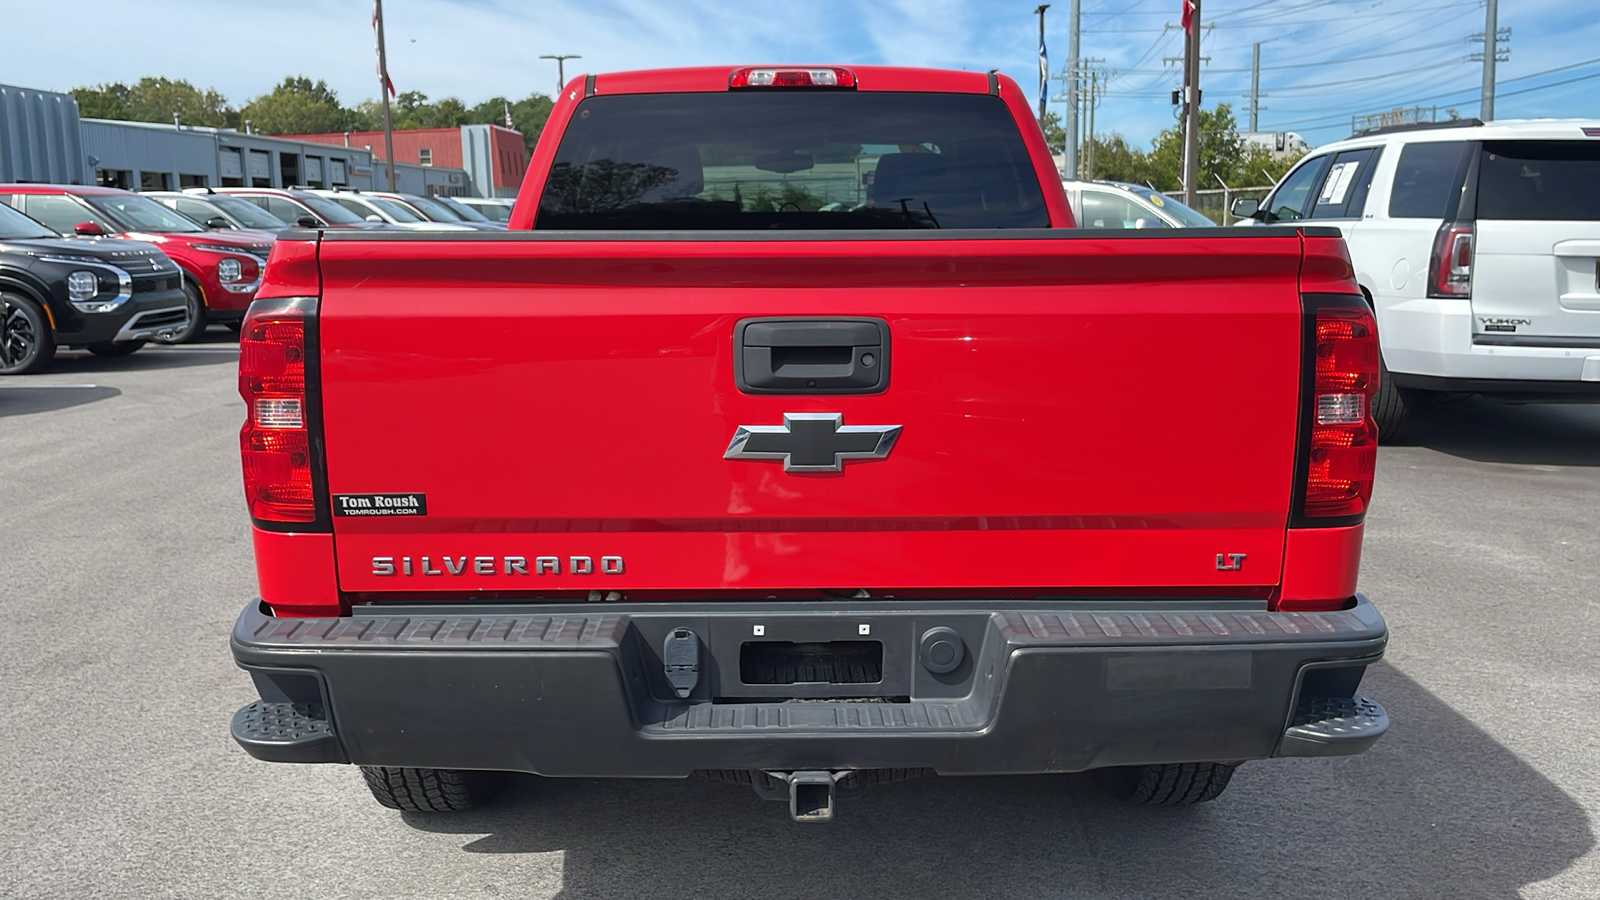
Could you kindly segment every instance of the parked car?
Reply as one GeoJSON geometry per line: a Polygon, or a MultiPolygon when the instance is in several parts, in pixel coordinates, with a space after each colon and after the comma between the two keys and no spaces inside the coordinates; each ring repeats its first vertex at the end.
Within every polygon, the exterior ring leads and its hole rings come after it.
{"type": "Polygon", "coordinates": [[[1091,181],[1063,180],[1063,185],[1079,228],[1120,229],[1216,227],[1217,223],[1182,203],[1147,186],[1115,181],[1091,181]]]}
{"type": "Polygon", "coordinates": [[[197,192],[142,192],[142,196],[146,196],[174,210],[211,230],[244,229],[275,233],[297,226],[280,219],[258,206],[243,199],[222,194],[200,192],[208,189],[195,189],[197,192]]]}
{"type": "Polygon", "coordinates": [[[431,221],[402,203],[372,194],[354,190],[319,190],[310,192],[337,204],[349,212],[375,224],[386,224],[395,229],[440,232],[479,230],[460,223],[431,221]]]}
{"type": "Polygon", "coordinates": [[[460,216],[465,222],[490,223],[505,226],[506,222],[489,218],[476,208],[461,202],[458,198],[444,195],[438,195],[430,199],[460,216]]]}
{"type": "Polygon", "coordinates": [[[210,321],[237,327],[258,288],[275,235],[256,231],[211,231],[151,199],[120,189],[90,186],[12,184],[0,186],[0,201],[20,210],[64,236],[112,236],[154,243],[181,268],[185,276],[182,283],[189,314],[182,331],[155,336],[158,341],[181,342],[201,334],[210,321]]]}
{"type": "Polygon", "coordinates": [[[1185,805],[1217,798],[1242,761],[1358,754],[1382,737],[1388,717],[1358,686],[1386,646],[1385,622],[1356,586],[1377,455],[1369,402],[1377,381],[1376,329],[1333,229],[1158,229],[1133,236],[1077,228],[1026,92],[1002,74],[877,67],[704,68],[599,75],[557,99],[509,233],[482,241],[339,230],[283,243],[241,337],[242,461],[260,589],[238,616],[230,648],[260,694],[232,719],[234,740],[264,761],[357,764],[379,804],[416,812],[464,808],[499,769],[575,778],[719,776],[786,804],[797,821],[827,821],[839,791],[916,774],[1063,773],[1099,769],[1133,802],[1185,805]]]}
{"type": "Polygon", "coordinates": [[[388,228],[383,224],[370,222],[339,205],[308,190],[244,187],[221,187],[213,189],[218,194],[237,197],[256,205],[279,219],[307,228],[372,230],[388,228]]]}
{"type": "Polygon", "coordinates": [[[1337,227],[1348,241],[1358,283],[1377,313],[1384,370],[1375,411],[1382,434],[1400,436],[1409,410],[1423,397],[1472,392],[1508,402],[1600,402],[1600,120],[1463,121],[1384,129],[1318,148],[1289,172],[1263,204],[1241,197],[1233,211],[1262,223],[1299,222],[1337,227]]]}
{"type": "Polygon", "coordinates": [[[452,201],[474,209],[492,221],[504,223],[509,223],[514,201],[507,198],[484,198],[463,196],[452,198],[452,201]]]}
{"type": "Polygon", "coordinates": [[[185,328],[188,315],[180,269],[153,244],[106,238],[61,238],[52,229],[5,204],[0,204],[0,375],[34,373],[48,366],[58,346],[83,348],[98,356],[124,356],[139,350],[149,339],[177,334],[185,328]]]}
{"type": "Polygon", "coordinates": [[[381,192],[367,192],[366,196],[387,200],[404,208],[429,221],[459,225],[481,231],[506,231],[506,225],[492,222],[474,211],[467,209],[471,217],[447,205],[436,198],[412,194],[381,192]]]}

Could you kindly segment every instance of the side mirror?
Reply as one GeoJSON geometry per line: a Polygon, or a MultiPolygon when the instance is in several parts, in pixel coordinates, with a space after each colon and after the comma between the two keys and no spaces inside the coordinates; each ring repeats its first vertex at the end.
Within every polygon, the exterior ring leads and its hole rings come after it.
{"type": "Polygon", "coordinates": [[[383,224],[385,220],[380,216],[376,214],[370,214],[365,217],[365,221],[379,224],[383,224]]]}
{"type": "Polygon", "coordinates": [[[318,228],[324,225],[319,219],[310,215],[301,215],[296,220],[295,224],[301,227],[308,228],[318,228]]]}
{"type": "Polygon", "coordinates": [[[77,235],[84,236],[103,236],[105,233],[104,229],[97,223],[90,221],[77,223],[73,228],[73,232],[77,235]]]}
{"type": "Polygon", "coordinates": [[[219,216],[214,216],[207,219],[204,224],[207,228],[215,230],[226,229],[231,229],[235,227],[226,218],[219,216]]]}
{"type": "Polygon", "coordinates": [[[1232,200],[1230,212],[1236,218],[1256,218],[1260,208],[1260,202],[1257,198],[1247,197],[1239,197],[1232,200]]]}

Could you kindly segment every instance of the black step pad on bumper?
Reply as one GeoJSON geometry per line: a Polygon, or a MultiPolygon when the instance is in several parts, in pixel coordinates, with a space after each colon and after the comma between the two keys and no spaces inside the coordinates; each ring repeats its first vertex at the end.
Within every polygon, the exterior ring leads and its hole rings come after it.
{"type": "Polygon", "coordinates": [[[1389,728],[1388,714],[1381,705],[1361,695],[1348,698],[1300,699],[1295,716],[1285,734],[1277,756],[1314,757],[1358,754],[1370,748],[1389,728]]]}
{"type": "Polygon", "coordinates": [[[234,714],[231,729],[233,737],[253,756],[262,760],[285,762],[345,762],[321,703],[270,702],[258,700],[243,707],[234,714]]]}
{"type": "Polygon", "coordinates": [[[852,601],[847,609],[825,603],[630,604],[409,609],[377,606],[340,619],[274,619],[252,603],[233,631],[233,652],[269,703],[247,707],[235,718],[234,735],[250,754],[271,760],[522,771],[555,776],[681,777],[706,769],[809,771],[916,768],[951,774],[1072,772],[1107,766],[1355,753],[1371,745],[1387,726],[1381,706],[1349,696],[1365,667],[1381,657],[1387,634],[1381,615],[1361,596],[1352,609],[1294,614],[1202,603],[1041,603],[852,601]],[[743,682],[742,648],[760,642],[883,644],[877,682],[743,682]],[[686,629],[700,642],[699,674],[688,696],[680,699],[660,655],[667,635],[686,629]],[[965,649],[953,671],[929,665],[918,650],[930,631],[961,641],[965,649]],[[1345,701],[1300,702],[1302,678],[1308,695],[1328,695],[1330,683],[1344,685],[1345,701]]]}

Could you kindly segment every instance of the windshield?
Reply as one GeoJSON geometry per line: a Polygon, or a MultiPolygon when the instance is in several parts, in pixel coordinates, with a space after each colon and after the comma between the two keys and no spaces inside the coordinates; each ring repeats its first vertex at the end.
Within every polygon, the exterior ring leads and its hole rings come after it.
{"type": "Polygon", "coordinates": [[[411,223],[425,221],[423,218],[401,204],[387,199],[369,196],[363,199],[368,203],[392,217],[397,222],[411,223]]]}
{"type": "Polygon", "coordinates": [[[1136,188],[1131,191],[1180,223],[1184,227],[1214,227],[1218,224],[1201,213],[1157,191],[1136,188]]]}
{"type": "Polygon", "coordinates": [[[251,202],[223,195],[213,195],[205,198],[205,202],[209,203],[226,213],[246,227],[270,230],[280,230],[289,225],[251,202]]]}
{"type": "Polygon", "coordinates": [[[463,220],[462,216],[441,204],[424,197],[412,195],[406,198],[405,202],[419,210],[430,219],[437,222],[458,222],[463,220]]]}
{"type": "Polygon", "coordinates": [[[56,233],[27,216],[0,201],[0,239],[32,239],[57,237],[56,233]]]}
{"type": "Polygon", "coordinates": [[[536,228],[704,230],[970,228],[1049,227],[1043,195],[1015,121],[1002,101],[991,95],[838,91],[776,92],[745,92],[600,96],[583,100],[564,134],[540,202],[536,228]]]}
{"type": "MultiPolygon", "coordinates": [[[[509,222],[512,209],[508,206],[500,204],[481,204],[468,207],[476,210],[490,221],[497,222],[504,224],[509,222]]],[[[463,207],[469,204],[462,203],[463,207]]]]}
{"type": "Polygon", "coordinates": [[[1508,141],[1487,143],[1483,146],[1477,195],[1479,219],[1534,221],[1600,221],[1600,143],[1589,141],[1508,141]]]}
{"type": "Polygon", "coordinates": [[[328,224],[359,224],[365,220],[335,203],[319,196],[308,194],[295,194],[294,199],[311,209],[328,224]]]}
{"type": "Polygon", "coordinates": [[[205,228],[176,212],[147,198],[134,195],[90,195],[82,196],[91,206],[104,214],[125,231],[163,233],[194,233],[205,232],[205,228]]]}
{"type": "Polygon", "coordinates": [[[470,206],[447,197],[434,198],[436,203],[452,211],[462,220],[474,222],[487,222],[492,221],[476,209],[470,206]]]}

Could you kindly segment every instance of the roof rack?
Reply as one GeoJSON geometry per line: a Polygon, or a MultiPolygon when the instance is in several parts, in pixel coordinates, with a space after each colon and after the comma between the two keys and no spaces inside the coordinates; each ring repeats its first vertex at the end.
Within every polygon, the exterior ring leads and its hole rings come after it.
{"type": "Polygon", "coordinates": [[[1464,118],[1439,122],[1424,122],[1385,126],[1355,132],[1351,137],[1361,137],[1412,131],[1481,126],[1485,124],[1482,120],[1475,118],[1464,118]]]}

